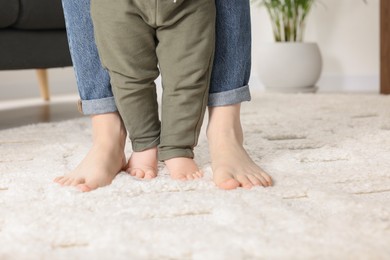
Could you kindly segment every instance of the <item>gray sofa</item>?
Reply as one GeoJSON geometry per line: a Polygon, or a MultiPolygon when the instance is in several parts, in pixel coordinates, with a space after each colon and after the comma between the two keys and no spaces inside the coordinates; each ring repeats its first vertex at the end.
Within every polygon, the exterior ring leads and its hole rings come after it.
{"type": "Polygon", "coordinates": [[[47,80],[47,73],[46,69],[50,68],[72,66],[67,40],[61,0],[0,0],[0,70],[37,69],[41,90],[42,97],[48,101],[49,95],[47,80]]]}

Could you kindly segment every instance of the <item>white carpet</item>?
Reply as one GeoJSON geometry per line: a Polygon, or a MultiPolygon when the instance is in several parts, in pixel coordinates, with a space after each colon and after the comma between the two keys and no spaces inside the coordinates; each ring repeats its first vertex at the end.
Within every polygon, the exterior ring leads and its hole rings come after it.
{"type": "Polygon", "coordinates": [[[0,132],[0,259],[225,259],[390,259],[390,96],[317,94],[291,95],[264,94],[243,105],[242,119],[246,135],[246,146],[252,156],[275,180],[274,188],[227,191],[218,190],[211,181],[211,173],[206,140],[203,133],[197,152],[197,160],[206,174],[204,180],[188,182],[172,181],[163,168],[157,180],[141,181],[123,173],[117,176],[112,185],[90,193],[81,193],[71,188],[62,188],[51,182],[53,178],[74,168],[86,153],[90,145],[90,124],[87,118],[58,123],[33,125],[0,132]]]}

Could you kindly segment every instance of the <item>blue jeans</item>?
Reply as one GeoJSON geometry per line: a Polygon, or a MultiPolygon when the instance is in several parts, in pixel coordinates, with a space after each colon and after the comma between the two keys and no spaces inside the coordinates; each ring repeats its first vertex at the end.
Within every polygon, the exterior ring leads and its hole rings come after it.
{"type": "MultiPolygon", "coordinates": [[[[250,93],[248,84],[251,66],[251,36],[250,7],[249,0],[216,0],[217,17],[216,22],[216,48],[210,88],[208,106],[223,106],[235,104],[250,100],[250,93]]],[[[90,14],[90,0],[62,0],[70,49],[81,101],[80,108],[85,115],[102,114],[117,111],[112,91],[108,73],[101,65],[93,33],[93,26],[90,14]]]]}

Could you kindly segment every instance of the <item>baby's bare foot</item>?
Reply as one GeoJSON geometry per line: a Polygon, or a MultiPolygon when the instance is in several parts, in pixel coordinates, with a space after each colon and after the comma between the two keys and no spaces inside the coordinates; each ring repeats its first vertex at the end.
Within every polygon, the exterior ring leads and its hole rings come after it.
{"type": "Polygon", "coordinates": [[[173,158],[165,161],[165,165],[166,165],[170,174],[173,179],[182,180],[192,180],[200,178],[203,176],[202,172],[201,172],[193,159],[189,158],[181,157],[176,157],[178,158],[173,158]]]}
{"type": "Polygon", "coordinates": [[[140,152],[133,152],[130,158],[127,166],[127,170],[126,170],[129,174],[138,178],[147,179],[151,179],[156,177],[158,172],[157,167],[158,162],[157,155],[157,147],[156,147],[140,152]]]}
{"type": "Polygon", "coordinates": [[[110,184],[117,174],[124,168],[126,161],[124,150],[126,135],[126,131],[118,113],[110,113],[108,114],[96,115],[92,117],[93,145],[89,152],[79,165],[71,172],[63,176],[55,178],[54,181],[64,186],[74,186],[84,192],[90,191],[110,184]]]}
{"type": "Polygon", "coordinates": [[[272,178],[258,166],[249,156],[243,146],[243,133],[240,121],[240,105],[232,105],[223,107],[213,107],[209,109],[210,114],[207,132],[211,157],[213,174],[213,179],[217,186],[223,189],[234,189],[238,187],[250,188],[254,186],[262,186],[266,187],[272,185],[272,178]]]}

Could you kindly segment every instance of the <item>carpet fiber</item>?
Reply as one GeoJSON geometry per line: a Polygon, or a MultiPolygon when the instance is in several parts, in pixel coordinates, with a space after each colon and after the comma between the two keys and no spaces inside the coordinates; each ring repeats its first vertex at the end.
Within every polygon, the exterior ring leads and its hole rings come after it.
{"type": "MultiPolygon", "coordinates": [[[[195,158],[205,173],[203,180],[186,182],[172,181],[162,165],[158,177],[151,181],[138,180],[121,172],[111,185],[89,193],[82,193],[72,188],[62,188],[52,182],[53,178],[74,168],[91,146],[91,126],[88,118],[56,123],[34,125],[0,131],[0,259],[241,259],[390,259],[390,97],[374,95],[310,94],[294,95],[262,94],[249,103],[243,104],[242,119],[246,137],[245,145],[254,160],[273,176],[276,186],[269,188],[239,189],[232,191],[221,191],[213,185],[206,138],[203,131],[195,158]]],[[[131,152],[128,144],[127,155],[131,152]]]]}

